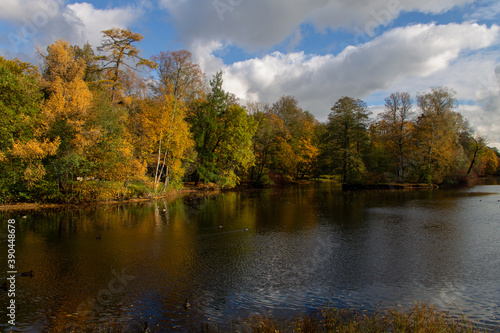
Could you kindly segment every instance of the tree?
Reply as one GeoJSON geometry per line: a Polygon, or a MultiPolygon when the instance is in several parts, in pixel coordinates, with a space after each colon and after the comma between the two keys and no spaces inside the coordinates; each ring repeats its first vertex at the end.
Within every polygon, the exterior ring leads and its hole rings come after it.
{"type": "Polygon", "coordinates": [[[43,56],[43,64],[44,68],[42,85],[47,96],[43,110],[49,137],[54,140],[60,137],[61,143],[58,148],[56,157],[52,164],[59,181],[62,174],[66,175],[67,180],[69,175],[74,175],[78,173],[85,173],[85,152],[95,141],[100,133],[97,129],[86,126],[92,101],[92,95],[84,79],[85,65],[82,59],[77,60],[73,50],[67,42],[60,40],[47,47],[47,54],[43,56]]]}
{"type": "Polygon", "coordinates": [[[174,183],[179,183],[184,173],[182,160],[185,152],[192,147],[192,142],[185,119],[186,115],[186,104],[192,101],[202,91],[203,81],[203,75],[198,65],[193,63],[191,53],[184,50],[172,52],[163,52],[151,58],[157,63],[156,72],[159,79],[153,86],[153,90],[156,102],[150,99],[145,105],[150,105],[144,110],[149,110],[146,115],[150,130],[154,127],[160,127],[153,131],[158,153],[156,161],[155,175],[155,188],[157,189],[161,179],[165,176],[165,189],[169,185],[172,176],[174,183]],[[153,104],[156,109],[156,114],[150,109],[153,104]]]}
{"type": "Polygon", "coordinates": [[[385,111],[379,115],[380,120],[378,124],[378,127],[382,134],[382,139],[387,149],[398,162],[397,172],[401,182],[405,183],[405,173],[407,166],[407,162],[410,152],[411,133],[413,116],[412,107],[412,99],[409,93],[405,92],[395,92],[385,99],[385,111]]]}
{"type": "Polygon", "coordinates": [[[186,109],[184,105],[181,101],[176,101],[172,95],[163,95],[161,96],[148,97],[140,101],[140,110],[139,119],[143,127],[144,135],[141,139],[142,140],[143,154],[142,158],[147,162],[153,172],[155,189],[156,194],[160,191],[160,182],[164,180],[164,191],[171,186],[178,185],[181,181],[185,171],[183,161],[186,153],[193,145],[189,126],[185,120],[186,109]]]}
{"type": "Polygon", "coordinates": [[[102,61],[106,78],[105,82],[111,87],[111,97],[113,102],[117,101],[118,96],[121,89],[121,81],[120,77],[123,66],[133,69],[137,67],[145,66],[153,69],[156,66],[154,62],[139,56],[140,52],[133,43],[140,42],[144,37],[138,33],[134,33],[129,29],[123,29],[113,28],[102,31],[104,39],[102,43],[98,48],[98,51],[105,52],[104,56],[98,58],[102,61]],[[136,62],[134,67],[128,64],[127,60],[136,62]]]}
{"type": "Polygon", "coordinates": [[[73,51],[75,60],[83,60],[85,65],[85,69],[84,73],[83,80],[89,84],[91,88],[95,88],[100,80],[101,79],[102,69],[99,63],[99,57],[95,54],[94,50],[91,45],[87,42],[83,47],[76,45],[72,46],[73,51]]]}
{"type": "Polygon", "coordinates": [[[315,118],[308,112],[301,109],[298,105],[298,101],[292,96],[282,96],[277,102],[272,105],[270,112],[276,115],[282,121],[284,129],[278,139],[279,144],[272,157],[274,170],[298,179],[303,178],[312,171],[312,168],[316,161],[319,151],[315,143],[315,133],[314,129],[316,122],[315,118]]]}
{"type": "Polygon", "coordinates": [[[468,169],[466,173],[468,176],[473,169],[473,168],[477,160],[478,156],[485,147],[486,149],[486,143],[483,138],[479,137],[475,138],[472,134],[469,137],[469,149],[472,153],[471,161],[468,169]]]}
{"type": "Polygon", "coordinates": [[[271,164],[274,159],[273,154],[279,152],[279,147],[280,138],[286,136],[287,131],[281,119],[275,114],[271,112],[265,106],[264,109],[253,112],[253,118],[258,127],[252,140],[253,144],[253,150],[256,161],[254,166],[252,166],[250,175],[252,183],[261,185],[265,181],[264,177],[268,171],[272,171],[272,166],[271,164]]]}
{"type": "Polygon", "coordinates": [[[448,176],[457,173],[460,168],[463,168],[466,161],[463,151],[459,143],[460,134],[465,130],[465,123],[461,115],[454,111],[457,106],[457,102],[454,91],[450,89],[442,87],[432,88],[431,92],[417,95],[417,103],[421,112],[416,122],[415,137],[417,146],[413,158],[413,162],[415,167],[419,173],[418,181],[434,182],[439,183],[443,181],[448,176]]]}
{"type": "Polygon", "coordinates": [[[331,154],[333,162],[332,168],[341,174],[342,182],[348,184],[360,181],[365,171],[365,165],[363,159],[363,149],[368,139],[367,129],[370,112],[365,103],[361,100],[348,97],[341,97],[331,109],[332,111],[328,118],[328,153],[331,154]]]}
{"type": "Polygon", "coordinates": [[[189,117],[197,154],[196,168],[195,172],[196,184],[200,181],[207,182],[213,181],[223,186],[234,186],[239,182],[238,171],[245,170],[254,163],[254,156],[252,150],[252,138],[256,129],[254,121],[247,115],[245,110],[240,106],[231,102],[230,95],[222,89],[222,72],[218,72],[210,82],[211,90],[206,100],[199,100],[189,117]]]}
{"type": "Polygon", "coordinates": [[[47,140],[42,111],[43,96],[39,86],[39,76],[36,67],[18,60],[10,60],[0,57],[0,191],[6,190],[10,186],[20,183],[24,186],[31,187],[46,174],[46,170],[42,162],[45,157],[55,154],[59,144],[58,138],[47,140]]]}
{"type": "Polygon", "coordinates": [[[488,147],[486,147],[478,156],[478,160],[475,165],[474,170],[478,176],[483,177],[494,175],[498,171],[499,162],[494,150],[488,147]]]}
{"type": "Polygon", "coordinates": [[[127,128],[127,119],[128,115],[125,109],[117,106],[110,100],[105,92],[94,92],[92,104],[89,110],[87,119],[85,123],[86,128],[90,128],[95,133],[95,137],[91,145],[88,146],[84,153],[86,167],[85,170],[88,174],[100,179],[114,181],[124,181],[126,187],[130,179],[141,179],[145,173],[145,165],[139,159],[134,156],[134,149],[131,136],[127,128]]]}
{"type": "Polygon", "coordinates": [[[152,59],[157,65],[156,71],[159,78],[159,81],[155,88],[163,94],[171,94],[177,100],[181,100],[187,103],[197,98],[203,92],[204,86],[203,84],[204,76],[199,66],[193,62],[191,52],[184,50],[169,52],[161,52],[157,55],[153,56],[152,59]]]}

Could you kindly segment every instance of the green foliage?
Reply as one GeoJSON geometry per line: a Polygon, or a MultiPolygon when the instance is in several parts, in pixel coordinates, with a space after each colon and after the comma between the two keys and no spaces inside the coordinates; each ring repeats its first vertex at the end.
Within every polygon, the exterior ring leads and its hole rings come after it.
{"type": "Polygon", "coordinates": [[[363,158],[368,140],[368,121],[370,113],[366,105],[363,101],[354,99],[349,97],[343,97],[337,101],[331,110],[327,126],[327,148],[332,160],[331,167],[334,172],[340,173],[342,177],[342,182],[347,184],[359,182],[363,177],[366,169],[363,158]]]}
{"type": "Polygon", "coordinates": [[[418,114],[413,118],[411,108],[412,98],[406,93],[395,93],[386,99],[386,109],[369,128],[369,111],[364,101],[347,97],[340,98],[332,108],[327,123],[320,123],[307,111],[302,110],[294,96],[283,96],[271,106],[249,102],[250,116],[233,95],[223,90],[222,71],[216,74],[206,87],[203,74],[188,51],[163,52],[149,60],[140,57],[135,43],[142,40],[142,36],[129,30],[111,29],[104,31],[104,41],[98,49],[105,54],[97,56],[89,43],[81,47],[60,40],[49,46],[43,55],[41,71],[29,64],[0,57],[0,202],[28,201],[79,202],[97,200],[117,200],[162,194],[169,190],[181,188],[186,175],[197,182],[216,183],[222,187],[235,187],[244,176],[257,186],[278,185],[326,174],[347,184],[404,181],[435,183],[456,182],[473,175],[488,176],[499,172],[499,151],[488,147],[486,141],[470,129],[461,115],[456,112],[457,102],[453,90],[442,87],[417,95],[418,114]],[[153,83],[134,72],[140,65],[155,69],[158,80],[153,83]]]}
{"type": "Polygon", "coordinates": [[[256,130],[256,125],[252,118],[247,115],[245,109],[238,105],[230,103],[230,96],[222,88],[222,72],[218,72],[210,82],[212,88],[207,100],[199,102],[189,117],[197,154],[196,181],[201,181],[205,183],[214,182],[224,187],[233,187],[240,182],[238,173],[244,171],[254,163],[254,157],[251,140],[256,130]]]}

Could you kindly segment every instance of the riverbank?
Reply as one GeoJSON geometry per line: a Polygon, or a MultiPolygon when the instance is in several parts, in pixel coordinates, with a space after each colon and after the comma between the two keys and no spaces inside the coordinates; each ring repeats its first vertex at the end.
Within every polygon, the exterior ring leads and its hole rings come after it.
{"type": "Polygon", "coordinates": [[[126,203],[145,202],[162,199],[169,201],[188,195],[195,195],[199,196],[212,195],[220,192],[220,189],[209,187],[201,187],[197,188],[188,187],[177,190],[173,190],[163,195],[157,196],[151,196],[140,198],[136,198],[116,200],[91,201],[76,203],[17,203],[0,205],[0,211],[27,211],[36,210],[55,209],[78,208],[91,206],[114,205],[126,203]]]}
{"type": "MultiPolygon", "coordinates": [[[[73,208],[79,208],[87,206],[95,206],[139,202],[144,202],[161,199],[172,200],[188,195],[203,196],[229,191],[239,191],[262,190],[262,187],[252,187],[249,183],[244,183],[234,188],[226,189],[220,187],[213,183],[195,185],[194,182],[184,182],[182,188],[169,191],[161,195],[155,195],[151,194],[147,187],[135,185],[135,188],[131,186],[132,190],[124,193],[118,189],[116,189],[116,184],[107,184],[108,188],[115,187],[112,191],[102,190],[102,186],[99,185],[103,195],[97,195],[93,192],[91,196],[85,193],[93,191],[85,191],[75,187],[74,191],[78,193],[77,203],[68,199],[67,202],[23,202],[8,204],[0,204],[0,211],[23,211],[49,209],[73,208]],[[82,193],[86,194],[83,197],[82,193]]],[[[290,182],[285,186],[306,185],[322,182],[315,180],[301,180],[290,182]]],[[[80,186],[95,186],[95,182],[88,182],[83,184],[77,183],[80,186]]],[[[270,186],[273,187],[283,187],[281,186],[270,186]]]]}
{"type": "MultiPolygon", "coordinates": [[[[171,190],[163,195],[152,195],[147,186],[134,184],[129,186],[129,190],[124,193],[118,189],[116,184],[107,184],[108,189],[103,189],[101,184],[96,186],[97,182],[90,182],[76,185],[85,186],[91,186],[98,188],[102,191],[102,195],[81,196],[75,203],[68,199],[67,202],[52,202],[49,200],[38,202],[23,202],[8,204],[0,204],[0,211],[23,211],[47,209],[70,208],[72,207],[79,208],[86,206],[118,204],[134,202],[145,202],[160,199],[174,200],[185,195],[191,194],[202,196],[227,191],[239,191],[260,190],[264,188],[276,188],[294,186],[308,185],[318,183],[335,183],[345,191],[378,190],[428,190],[442,188],[457,188],[453,187],[439,186],[434,184],[406,183],[366,184],[340,184],[336,179],[322,178],[316,179],[290,181],[282,184],[262,187],[255,187],[248,183],[243,183],[234,188],[226,189],[220,187],[213,183],[207,184],[199,184],[195,186],[193,182],[184,182],[182,188],[175,190],[171,190]]],[[[80,195],[87,192],[82,189],[74,188],[80,195]]],[[[477,182],[482,179],[476,179],[477,182]]]]}

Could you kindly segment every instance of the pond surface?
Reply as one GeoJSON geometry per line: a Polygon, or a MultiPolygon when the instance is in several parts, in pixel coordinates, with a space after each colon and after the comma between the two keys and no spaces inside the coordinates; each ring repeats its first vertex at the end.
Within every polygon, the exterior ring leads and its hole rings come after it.
{"type": "MultiPolygon", "coordinates": [[[[462,313],[494,330],[500,330],[500,184],[492,180],[487,184],[459,190],[387,191],[342,192],[337,186],[326,184],[246,192],[228,192],[202,198],[188,196],[169,203],[161,201],[57,211],[2,213],[1,231],[5,239],[8,219],[16,219],[16,267],[19,272],[33,270],[34,277],[19,276],[16,280],[16,328],[23,332],[55,330],[92,323],[127,322],[138,327],[146,321],[161,331],[185,331],[199,327],[201,322],[215,322],[222,330],[241,319],[257,314],[283,318],[302,312],[311,312],[326,304],[369,311],[389,306],[410,307],[419,299],[459,317],[462,313]],[[183,306],[186,298],[192,307],[187,311],[183,306]]],[[[7,270],[7,243],[1,242],[1,277],[7,270]]],[[[7,330],[6,307],[2,306],[0,329],[7,330]]],[[[5,305],[9,299],[6,292],[0,292],[0,302],[5,305]]]]}

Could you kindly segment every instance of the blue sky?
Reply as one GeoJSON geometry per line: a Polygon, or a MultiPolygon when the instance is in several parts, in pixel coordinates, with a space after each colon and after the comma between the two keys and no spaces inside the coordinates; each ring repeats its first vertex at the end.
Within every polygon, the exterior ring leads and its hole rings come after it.
{"type": "Polygon", "coordinates": [[[243,103],[250,101],[273,103],[284,95],[294,95],[302,108],[311,112],[321,121],[325,120],[334,102],[344,95],[362,99],[377,113],[383,109],[384,98],[396,91],[408,91],[414,96],[436,86],[446,86],[454,89],[461,104],[458,110],[467,118],[478,133],[488,138],[491,145],[500,147],[500,2],[487,0],[218,0],[184,0],[92,1],[80,2],[69,0],[2,0],[0,4],[0,55],[36,63],[35,45],[43,48],[60,38],[79,45],[88,41],[95,46],[100,45],[101,31],[112,27],[129,28],[144,35],[144,39],[138,46],[145,58],[163,51],[188,49],[209,77],[219,70],[224,70],[225,89],[237,95],[243,103]]]}

